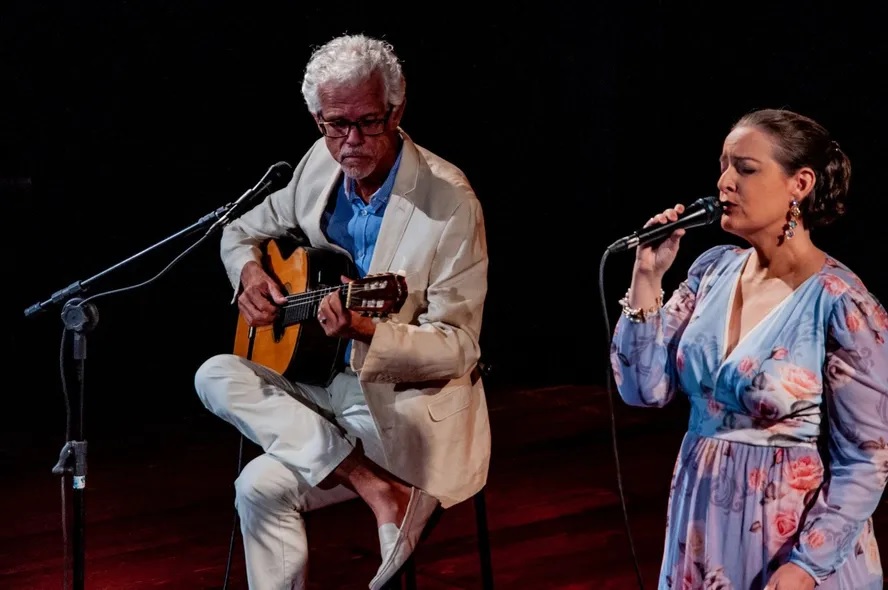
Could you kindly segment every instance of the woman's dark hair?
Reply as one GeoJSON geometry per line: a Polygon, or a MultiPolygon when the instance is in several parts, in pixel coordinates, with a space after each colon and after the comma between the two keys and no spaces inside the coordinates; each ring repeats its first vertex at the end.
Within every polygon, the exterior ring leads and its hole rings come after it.
{"type": "Polygon", "coordinates": [[[791,111],[782,109],[762,109],[742,116],[733,127],[754,127],[768,134],[774,142],[774,157],[787,174],[793,174],[804,167],[809,167],[815,172],[816,178],[814,188],[800,204],[803,225],[809,228],[827,225],[846,213],[846,202],[851,174],[850,160],[824,127],[812,119],[791,111]]]}

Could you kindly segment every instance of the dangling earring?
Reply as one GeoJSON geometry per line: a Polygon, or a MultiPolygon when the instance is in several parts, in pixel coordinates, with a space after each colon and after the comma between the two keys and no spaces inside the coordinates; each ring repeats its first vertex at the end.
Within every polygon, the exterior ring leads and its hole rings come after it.
{"type": "Polygon", "coordinates": [[[789,216],[788,214],[789,219],[784,231],[784,234],[787,239],[793,238],[795,229],[798,225],[798,220],[801,214],[798,201],[794,199],[790,202],[789,216]]]}

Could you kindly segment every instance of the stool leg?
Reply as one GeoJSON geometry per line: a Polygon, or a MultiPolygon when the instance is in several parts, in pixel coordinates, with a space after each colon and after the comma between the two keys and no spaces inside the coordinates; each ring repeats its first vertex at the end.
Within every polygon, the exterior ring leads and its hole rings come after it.
{"type": "Polygon", "coordinates": [[[402,567],[401,571],[390,580],[383,586],[383,590],[416,590],[417,586],[416,582],[415,561],[413,556],[411,555],[402,567]]]}
{"type": "Polygon", "coordinates": [[[479,558],[481,566],[482,582],[482,588],[485,590],[493,590],[494,586],[490,547],[485,495],[483,489],[473,497],[476,519],[476,523],[478,544],[479,558]]]}
{"type": "Polygon", "coordinates": [[[396,575],[389,580],[382,588],[382,590],[402,590],[402,583],[404,576],[403,572],[396,575]]]}
{"type": "Polygon", "coordinates": [[[403,574],[404,584],[404,590],[417,590],[417,585],[415,563],[414,557],[411,555],[405,565],[403,574]]]}

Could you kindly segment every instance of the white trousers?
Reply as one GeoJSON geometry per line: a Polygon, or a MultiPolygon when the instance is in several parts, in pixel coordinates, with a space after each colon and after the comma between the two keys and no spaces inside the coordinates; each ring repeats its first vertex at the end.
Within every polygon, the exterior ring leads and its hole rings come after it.
{"type": "Polygon", "coordinates": [[[195,387],[202,402],[211,412],[235,426],[245,437],[262,447],[265,453],[248,462],[235,482],[236,497],[235,502],[241,524],[248,582],[251,590],[291,590],[304,588],[307,562],[307,541],[302,513],[357,497],[342,485],[326,491],[316,487],[353,450],[359,438],[367,457],[385,467],[384,455],[378,433],[356,376],[350,371],[338,374],[328,387],[293,384],[277,373],[235,355],[224,354],[211,357],[195,373],[195,387]]]}

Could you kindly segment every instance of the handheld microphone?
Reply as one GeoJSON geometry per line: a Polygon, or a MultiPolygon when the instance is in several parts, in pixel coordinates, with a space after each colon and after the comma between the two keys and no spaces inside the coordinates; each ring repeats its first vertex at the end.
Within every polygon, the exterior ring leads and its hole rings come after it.
{"type": "Polygon", "coordinates": [[[688,229],[713,223],[720,219],[722,211],[722,205],[717,197],[710,196],[699,198],[687,207],[681,217],[675,221],[664,224],[657,224],[639,230],[628,236],[621,238],[606,248],[608,252],[621,252],[653,242],[665,240],[677,229],[688,229]]]}
{"type": "Polygon", "coordinates": [[[293,169],[289,163],[283,161],[273,164],[256,185],[247,191],[235,201],[225,206],[225,212],[209,230],[214,230],[217,226],[228,224],[251,208],[267,195],[287,185],[292,177],[293,169]]]}

